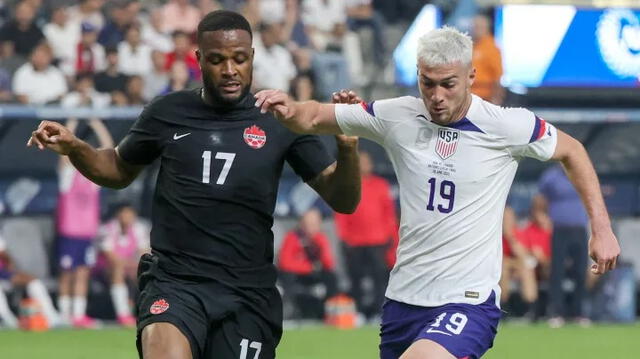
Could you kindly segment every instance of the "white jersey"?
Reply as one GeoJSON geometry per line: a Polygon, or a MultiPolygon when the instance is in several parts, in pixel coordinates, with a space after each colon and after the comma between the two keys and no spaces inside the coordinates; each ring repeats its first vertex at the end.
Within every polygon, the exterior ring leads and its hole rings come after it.
{"type": "Polygon", "coordinates": [[[394,167],[400,187],[401,222],[396,264],[392,271],[386,294],[388,298],[409,304],[429,307],[452,303],[481,304],[494,290],[498,299],[500,292],[498,284],[501,273],[502,243],[502,220],[506,199],[520,159],[527,156],[547,161],[554,153],[557,141],[557,129],[524,108],[502,108],[485,101],[474,95],[467,115],[461,120],[448,126],[433,124],[421,98],[403,97],[352,105],[337,105],[335,111],[337,123],[345,134],[359,136],[375,141],[384,147],[394,167]]]}

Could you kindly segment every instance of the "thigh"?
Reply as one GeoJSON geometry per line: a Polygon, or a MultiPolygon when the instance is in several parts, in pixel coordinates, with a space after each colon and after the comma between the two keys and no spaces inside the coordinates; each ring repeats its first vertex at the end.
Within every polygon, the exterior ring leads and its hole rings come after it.
{"type": "MultiPolygon", "coordinates": [[[[493,346],[501,313],[495,302],[495,296],[493,293],[486,302],[479,305],[463,304],[452,304],[443,306],[435,310],[435,319],[422,328],[416,337],[416,341],[424,339],[437,343],[448,351],[454,358],[479,358],[489,349],[493,346]]],[[[435,350],[432,345],[428,348],[435,350]]]]}
{"type": "Polygon", "coordinates": [[[190,359],[194,357],[191,351],[189,341],[180,329],[171,323],[165,322],[156,322],[145,326],[141,333],[138,345],[139,354],[141,358],[150,358],[159,359],[163,358],[172,359],[190,359]]]}
{"type": "Polygon", "coordinates": [[[275,358],[275,351],[280,339],[282,333],[281,328],[276,328],[267,320],[261,315],[243,305],[239,310],[217,322],[210,329],[205,351],[203,358],[208,359],[271,359],[275,358]]]}
{"type": "MultiPolygon", "coordinates": [[[[157,342],[163,338],[172,338],[171,343],[181,343],[180,337],[175,330],[179,331],[187,341],[193,358],[201,358],[206,342],[208,328],[206,312],[202,306],[201,302],[193,292],[191,287],[198,284],[188,285],[177,280],[173,280],[158,272],[157,263],[151,255],[142,258],[138,269],[139,295],[136,306],[137,326],[137,347],[141,358],[147,341],[157,342]],[[167,325],[154,325],[162,323],[167,325]]],[[[160,341],[164,347],[168,345],[168,341],[160,341]]]]}
{"type": "MultiPolygon", "coordinates": [[[[500,316],[500,311],[495,302],[495,294],[494,293],[483,303],[478,305],[462,304],[450,304],[438,307],[421,307],[388,300],[383,307],[383,315],[381,331],[380,358],[385,359],[410,358],[424,358],[425,350],[434,355],[442,354],[441,347],[455,358],[480,358],[492,345],[495,337],[500,316]],[[404,352],[407,356],[402,356],[404,352]]],[[[446,356],[434,356],[434,358],[446,358],[446,356]]]]}

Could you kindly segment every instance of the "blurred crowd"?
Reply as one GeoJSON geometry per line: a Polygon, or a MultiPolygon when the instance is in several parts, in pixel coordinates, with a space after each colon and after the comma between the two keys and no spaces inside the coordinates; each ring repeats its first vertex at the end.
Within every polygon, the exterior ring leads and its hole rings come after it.
{"type": "Polygon", "coordinates": [[[385,23],[398,21],[407,10],[419,8],[424,1],[400,1],[395,4],[370,0],[177,0],[155,1],[133,0],[50,0],[0,1],[0,102],[40,105],[57,104],[64,106],[123,106],[144,104],[157,95],[197,86],[201,76],[194,51],[197,25],[203,14],[222,8],[240,11],[248,18],[254,30],[254,89],[275,88],[289,92],[299,99],[326,99],[335,89],[367,87],[384,65],[387,52],[383,29],[385,23]]]}

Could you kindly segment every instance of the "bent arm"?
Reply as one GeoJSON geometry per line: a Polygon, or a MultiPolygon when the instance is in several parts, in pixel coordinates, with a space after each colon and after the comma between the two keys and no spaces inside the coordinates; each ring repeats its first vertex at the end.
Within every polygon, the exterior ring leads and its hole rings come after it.
{"type": "Polygon", "coordinates": [[[561,131],[558,131],[558,143],[554,154],[551,158],[561,161],[567,175],[580,196],[589,216],[592,236],[589,245],[589,254],[596,263],[592,267],[592,273],[601,274],[615,268],[620,249],[618,242],[613,232],[596,173],[585,149],[581,143],[561,131]]]}
{"type": "Polygon", "coordinates": [[[361,192],[361,186],[359,164],[359,158],[357,150],[357,141],[353,144],[338,144],[338,150],[337,161],[325,169],[315,178],[307,182],[336,212],[349,214],[355,211],[360,200],[361,192]]]}
{"type": "Polygon", "coordinates": [[[117,189],[123,188],[129,185],[137,176],[143,167],[129,164],[122,159],[114,148],[96,149],[85,142],[78,139],[68,156],[71,162],[76,168],[80,172],[88,179],[101,186],[117,189]]]}
{"type": "Polygon", "coordinates": [[[591,228],[594,234],[600,232],[604,229],[610,229],[610,221],[601,191],[599,181],[594,168],[584,147],[580,142],[558,129],[558,141],[555,152],[551,159],[560,161],[569,179],[572,183],[580,196],[589,216],[591,223],[591,228]]]}

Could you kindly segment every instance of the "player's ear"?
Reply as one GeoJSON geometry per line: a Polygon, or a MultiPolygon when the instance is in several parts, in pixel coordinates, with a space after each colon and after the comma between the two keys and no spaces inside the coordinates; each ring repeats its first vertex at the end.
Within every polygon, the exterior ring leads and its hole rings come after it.
{"type": "Polygon", "coordinates": [[[201,58],[201,53],[199,49],[196,49],[195,51],[196,57],[198,61],[199,63],[201,58]]]}
{"type": "Polygon", "coordinates": [[[476,69],[475,67],[471,67],[469,74],[469,81],[470,85],[472,85],[475,79],[476,75],[476,69]]]}

